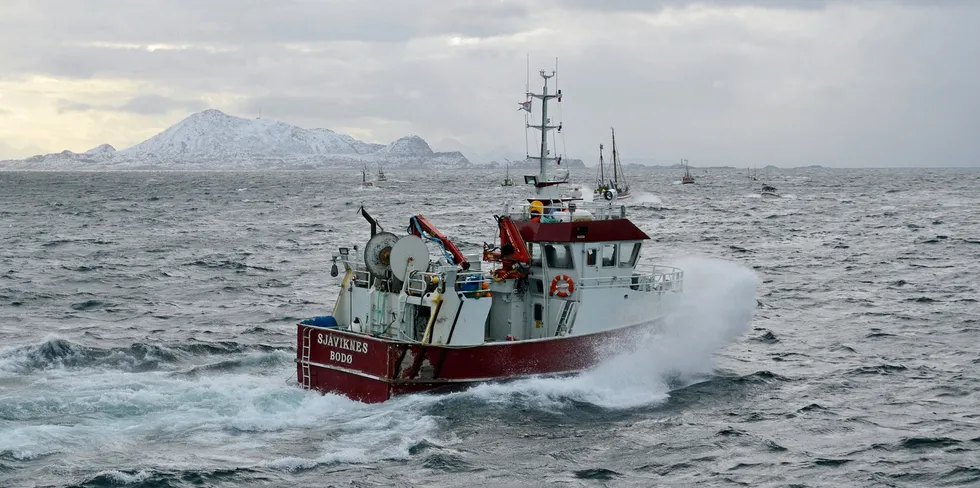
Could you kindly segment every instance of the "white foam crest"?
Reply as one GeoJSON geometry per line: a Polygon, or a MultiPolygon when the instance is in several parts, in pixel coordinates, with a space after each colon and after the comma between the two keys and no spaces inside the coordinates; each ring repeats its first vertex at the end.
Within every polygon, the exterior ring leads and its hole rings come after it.
{"type": "Polygon", "coordinates": [[[539,408],[558,408],[572,401],[584,402],[611,409],[631,408],[663,402],[667,397],[672,384],[688,382],[702,375],[711,373],[714,367],[714,355],[749,329],[756,305],[755,291],[758,281],[755,272],[731,262],[702,258],[687,258],[674,262],[685,271],[685,297],[678,303],[661,328],[631,338],[632,349],[625,352],[614,350],[622,344],[610,344],[609,358],[588,372],[566,378],[538,378],[499,384],[482,385],[464,393],[474,395],[488,402],[509,402],[517,400],[539,408]]]}
{"type": "MultiPolygon", "coordinates": [[[[37,379],[31,394],[0,402],[0,409],[16,411],[29,422],[0,426],[0,452],[11,452],[26,457],[39,453],[52,453],[85,450],[113,451],[125,458],[141,451],[148,444],[177,441],[186,446],[211,451],[226,451],[244,464],[265,463],[271,455],[266,446],[254,446],[255,440],[292,431],[288,436],[314,435],[325,439],[317,458],[309,460],[282,459],[277,466],[284,468],[330,462],[367,462],[380,459],[408,457],[411,446],[426,438],[435,438],[438,433],[438,420],[421,411],[434,400],[421,395],[378,405],[366,405],[341,396],[306,391],[285,381],[288,368],[271,375],[241,374],[221,374],[190,378],[163,373],[90,372],[37,379]],[[246,437],[239,434],[243,431],[252,433],[246,437]]],[[[159,463],[179,461],[160,458],[159,463]]]]}
{"type": "Polygon", "coordinates": [[[291,456],[260,463],[265,467],[289,471],[312,468],[318,465],[340,463],[368,463],[380,460],[407,459],[411,456],[411,448],[427,438],[437,440],[441,444],[458,442],[454,439],[437,439],[439,425],[436,417],[422,414],[420,406],[438,398],[421,395],[403,398],[408,401],[392,401],[378,405],[361,405],[360,412],[368,414],[343,423],[340,434],[323,441],[319,447],[317,456],[312,458],[291,456]]]}
{"type": "Polygon", "coordinates": [[[95,477],[103,476],[123,485],[127,485],[136,483],[140,483],[149,479],[153,474],[144,470],[131,474],[116,470],[109,470],[96,473],[95,477]]]}
{"type": "MultiPolygon", "coordinates": [[[[31,353],[35,351],[37,347],[42,346],[46,344],[59,342],[65,340],[61,336],[48,332],[41,340],[37,346],[25,344],[0,348],[0,378],[7,376],[19,376],[29,369],[31,362],[31,353]]],[[[68,360],[76,360],[82,357],[80,352],[74,349],[66,349],[64,352],[65,356],[70,356],[68,360]]],[[[54,358],[53,365],[58,366],[64,363],[64,357],[54,358]]]]}
{"type": "Polygon", "coordinates": [[[643,204],[653,204],[659,206],[663,204],[662,199],[658,196],[654,194],[647,192],[637,192],[633,194],[632,203],[643,204]]]}

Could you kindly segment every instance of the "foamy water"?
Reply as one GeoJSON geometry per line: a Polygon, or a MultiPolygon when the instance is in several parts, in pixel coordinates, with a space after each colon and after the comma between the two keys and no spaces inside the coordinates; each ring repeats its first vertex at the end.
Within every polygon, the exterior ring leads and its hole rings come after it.
{"type": "Polygon", "coordinates": [[[631,174],[635,199],[625,203],[637,225],[651,236],[640,265],[673,264],[685,270],[685,295],[662,328],[634,339],[629,349],[610,346],[606,362],[579,376],[497,383],[447,395],[410,395],[375,406],[305,391],[295,385],[295,322],[330,310],[339,285],[327,272],[336,247],[365,243],[370,229],[356,211],[362,202],[388,231],[400,232],[410,215],[422,213],[471,253],[494,235],[493,209],[526,189],[496,187],[498,174],[465,180],[459,193],[487,199],[459,204],[458,195],[439,191],[453,175],[391,172],[393,178],[420,182],[408,188],[355,192],[361,175],[304,173],[182,174],[3,174],[0,212],[9,223],[0,269],[0,486],[219,486],[340,484],[446,486],[472,485],[605,484],[612,486],[684,485],[724,478],[743,485],[873,486],[876,472],[897,484],[970,485],[980,479],[968,469],[975,457],[976,352],[976,284],[970,278],[977,261],[976,174],[919,177],[912,173],[803,174],[774,183],[798,199],[748,199],[742,175],[674,187],[672,171],[631,174]]]}
{"type": "MultiPolygon", "coordinates": [[[[81,371],[65,370],[64,362],[49,364],[44,376],[35,376],[29,393],[0,402],[3,412],[21,411],[26,419],[67,415],[84,419],[70,425],[11,425],[0,430],[0,451],[22,460],[81,451],[109,453],[115,458],[136,461],[143,446],[163,440],[179,438],[184,446],[248,464],[291,470],[335,462],[360,463],[409,457],[409,448],[426,438],[448,445],[453,441],[440,434],[439,418],[427,413],[428,406],[457,397],[547,410],[568,406],[570,402],[586,402],[603,408],[622,409],[664,401],[678,380],[689,382],[712,371],[714,353],[747,330],[755,305],[756,278],[751,271],[728,262],[692,258],[685,263],[685,282],[690,292],[662,331],[636,337],[637,349],[622,355],[610,350],[609,359],[587,373],[565,378],[530,379],[501,384],[490,384],[450,395],[410,395],[379,405],[364,405],[341,396],[307,392],[285,382],[293,372],[292,354],[285,351],[251,354],[237,360],[222,373],[221,363],[206,364],[179,371],[123,372],[94,365],[81,371]],[[318,442],[313,456],[286,456],[269,460],[269,452],[255,438],[312,426],[322,426],[326,438],[318,442]]],[[[7,350],[0,352],[6,370],[22,370],[33,349],[7,350]]],[[[77,358],[85,353],[68,343],[63,358],[77,358]]],[[[180,463],[183,456],[175,455],[168,462],[180,463]]],[[[44,344],[60,339],[51,337],[44,344]]]]}

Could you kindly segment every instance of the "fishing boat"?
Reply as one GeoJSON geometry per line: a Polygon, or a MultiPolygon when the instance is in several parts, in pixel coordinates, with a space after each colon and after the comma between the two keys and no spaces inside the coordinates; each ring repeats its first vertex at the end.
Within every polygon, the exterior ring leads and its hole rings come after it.
{"type": "Polygon", "coordinates": [[[509,169],[510,163],[508,160],[507,165],[507,167],[505,177],[502,183],[501,182],[501,186],[505,187],[514,186],[514,182],[513,181],[509,175],[509,169]]]}
{"type": "Polygon", "coordinates": [[[380,182],[384,182],[388,180],[383,170],[383,168],[379,163],[379,169],[378,174],[376,180],[380,182]]]}
{"type": "Polygon", "coordinates": [[[762,187],[760,194],[763,198],[783,198],[778,192],[776,188],[765,183],[762,187]]]}
{"type": "Polygon", "coordinates": [[[367,180],[366,175],[366,169],[362,169],[362,184],[361,186],[366,188],[369,187],[374,187],[374,183],[370,181],[367,180]]]}
{"type": "Polygon", "coordinates": [[[596,188],[593,195],[595,199],[615,200],[623,200],[631,198],[630,186],[623,171],[616,145],[615,134],[614,129],[611,129],[612,133],[612,179],[606,181],[603,156],[603,145],[599,144],[599,171],[596,182],[596,188]],[[610,190],[616,190],[611,193],[610,190]]]}
{"type": "Polygon", "coordinates": [[[496,237],[475,254],[464,254],[452,240],[422,215],[407,216],[407,232],[388,232],[363,206],[358,211],[370,227],[370,237],[363,246],[340,247],[333,257],[331,276],[343,275],[332,313],[301,321],[297,327],[296,381],[305,389],[340,394],[365,403],[382,402],[401,394],[455,390],[487,382],[580,373],[617,354],[636,347],[638,334],[657,330],[681,296],[684,275],[680,269],[657,265],[645,273],[636,267],[643,245],[651,238],[626,216],[626,207],[612,201],[584,202],[580,191],[563,192],[568,179],[549,175],[548,162],[560,163],[561,157],[550,157],[547,134],[553,128],[548,117],[548,102],[561,102],[562,92],[549,93],[548,82],[556,73],[541,71],[542,93],[527,92],[528,102],[541,101],[541,124],[525,126],[541,132],[538,174],[524,176],[524,183],[533,189],[533,195],[504,205],[498,214],[484,216],[496,229],[496,237]]]}
{"type": "Polygon", "coordinates": [[[681,180],[682,184],[695,184],[695,179],[690,173],[687,159],[681,159],[682,163],[685,167],[685,173],[681,180]]]}
{"type": "MultiPolygon", "coordinates": [[[[767,183],[764,183],[760,192],[760,196],[764,198],[782,198],[782,195],[779,194],[777,189],[773,186],[767,183]]],[[[765,180],[769,182],[769,172],[767,166],[765,173],[765,180]]]]}

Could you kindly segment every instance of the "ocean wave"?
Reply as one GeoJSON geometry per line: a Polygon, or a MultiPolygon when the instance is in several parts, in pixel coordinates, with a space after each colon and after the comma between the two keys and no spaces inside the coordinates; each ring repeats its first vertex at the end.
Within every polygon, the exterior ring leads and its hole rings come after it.
{"type": "Polygon", "coordinates": [[[85,345],[62,338],[51,337],[38,344],[26,345],[0,350],[0,373],[23,375],[54,369],[69,369],[86,368],[115,369],[132,372],[157,370],[201,356],[237,354],[256,351],[267,353],[289,349],[290,346],[274,347],[261,344],[248,344],[228,341],[207,343],[203,342],[175,343],[162,344],[138,342],[127,346],[103,348],[85,345]]]}

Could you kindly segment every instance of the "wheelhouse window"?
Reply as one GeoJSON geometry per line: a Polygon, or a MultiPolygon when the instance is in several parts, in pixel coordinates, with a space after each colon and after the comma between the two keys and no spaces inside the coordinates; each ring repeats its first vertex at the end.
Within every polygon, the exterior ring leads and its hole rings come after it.
{"type": "Polygon", "coordinates": [[[574,266],[572,256],[571,246],[567,245],[549,245],[544,245],[544,252],[549,268],[566,269],[572,269],[574,266]]]}
{"type": "Polygon", "coordinates": [[[634,267],[638,259],[640,251],[641,243],[636,242],[632,243],[624,243],[620,244],[619,267],[630,268],[634,267]]]}
{"type": "Polygon", "coordinates": [[[605,244],[602,248],[602,267],[616,267],[617,244],[605,244]]]}
{"type": "Polygon", "coordinates": [[[531,262],[531,266],[542,266],[542,256],[541,245],[537,243],[533,243],[528,246],[528,251],[530,256],[531,262]]]}
{"type": "Polygon", "coordinates": [[[597,266],[597,260],[598,250],[593,248],[586,251],[586,266],[597,266]]]}

